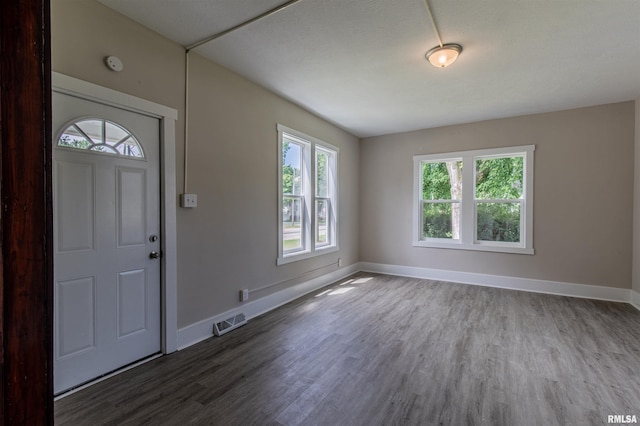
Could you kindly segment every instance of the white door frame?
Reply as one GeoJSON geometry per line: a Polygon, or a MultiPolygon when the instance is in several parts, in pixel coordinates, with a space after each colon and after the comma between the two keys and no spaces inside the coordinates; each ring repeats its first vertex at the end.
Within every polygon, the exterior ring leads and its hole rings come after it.
{"type": "Polygon", "coordinates": [[[177,117],[177,110],[146,100],[52,71],[52,90],[61,93],[157,118],[160,122],[160,169],[161,246],[162,253],[161,262],[161,300],[162,324],[161,351],[166,354],[177,350],[177,246],[176,213],[177,202],[176,194],[175,141],[175,129],[177,117]]]}

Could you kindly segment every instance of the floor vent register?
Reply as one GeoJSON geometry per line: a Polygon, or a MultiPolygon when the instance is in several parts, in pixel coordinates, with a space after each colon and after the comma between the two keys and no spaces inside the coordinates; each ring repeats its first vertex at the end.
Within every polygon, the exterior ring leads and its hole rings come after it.
{"type": "Polygon", "coordinates": [[[247,323],[244,313],[240,313],[225,320],[215,323],[213,329],[214,335],[220,336],[241,326],[247,323]]]}

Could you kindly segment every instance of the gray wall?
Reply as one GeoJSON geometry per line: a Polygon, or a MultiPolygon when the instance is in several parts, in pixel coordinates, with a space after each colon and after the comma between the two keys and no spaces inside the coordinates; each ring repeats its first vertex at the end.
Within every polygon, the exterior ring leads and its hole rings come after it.
{"type": "MultiPolygon", "coordinates": [[[[281,284],[251,295],[252,299],[263,297],[273,292],[337,269],[335,265],[309,272],[334,262],[341,256],[345,267],[358,261],[358,206],[359,144],[356,138],[289,102],[230,72],[192,53],[190,77],[188,191],[198,194],[198,209],[178,209],[178,326],[183,327],[238,306],[238,290],[242,288],[255,289],[277,283],[281,284]],[[277,122],[333,144],[340,148],[339,169],[339,252],[277,267],[277,122]]],[[[183,186],[184,127],[184,49],[94,1],[54,0],[52,4],[52,67],[55,71],[178,109],[176,161],[179,193],[183,186]],[[104,67],[103,58],[108,55],[117,55],[124,61],[124,71],[116,74],[104,67]]]]}
{"type": "Polygon", "coordinates": [[[632,229],[634,150],[634,102],[628,102],[588,108],[489,121],[369,138],[361,140],[360,249],[361,261],[369,262],[519,277],[564,282],[626,288],[631,288],[632,229]],[[523,255],[412,247],[412,155],[520,145],[535,144],[534,211],[534,241],[535,255],[523,255]]]}

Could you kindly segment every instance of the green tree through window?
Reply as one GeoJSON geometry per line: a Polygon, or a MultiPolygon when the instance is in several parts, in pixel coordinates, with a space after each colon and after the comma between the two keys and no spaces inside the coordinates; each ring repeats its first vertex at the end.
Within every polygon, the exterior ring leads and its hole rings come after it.
{"type": "Polygon", "coordinates": [[[476,200],[477,228],[476,238],[481,241],[520,242],[521,202],[523,192],[524,164],[522,156],[499,158],[477,159],[475,173],[476,179],[475,196],[476,200]]]}
{"type": "Polygon", "coordinates": [[[429,162],[423,164],[422,179],[423,184],[422,193],[422,199],[426,201],[423,207],[423,233],[426,238],[441,238],[460,239],[460,202],[462,194],[462,163],[458,160],[440,162],[429,162]]]}
{"type": "Polygon", "coordinates": [[[521,146],[414,156],[414,186],[417,192],[414,204],[414,246],[457,248],[465,249],[533,254],[532,239],[533,219],[533,161],[534,145],[521,146]]]}

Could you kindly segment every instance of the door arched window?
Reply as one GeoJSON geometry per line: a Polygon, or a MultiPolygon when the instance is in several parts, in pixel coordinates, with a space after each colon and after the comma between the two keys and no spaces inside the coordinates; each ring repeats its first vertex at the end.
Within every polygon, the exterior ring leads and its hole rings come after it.
{"type": "Polygon", "coordinates": [[[76,149],[99,153],[144,159],[145,158],[143,150],[140,144],[134,136],[122,126],[104,119],[84,119],[73,123],[64,130],[58,140],[57,145],[60,147],[76,149]]]}

